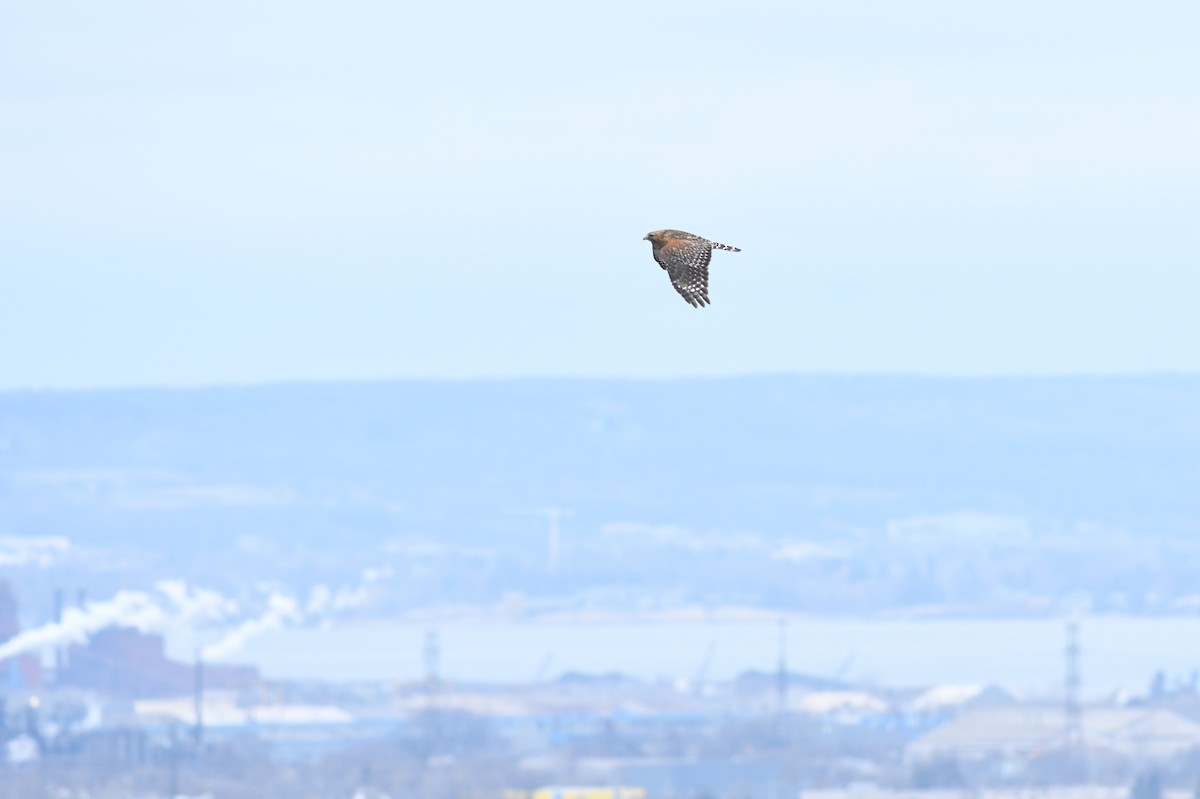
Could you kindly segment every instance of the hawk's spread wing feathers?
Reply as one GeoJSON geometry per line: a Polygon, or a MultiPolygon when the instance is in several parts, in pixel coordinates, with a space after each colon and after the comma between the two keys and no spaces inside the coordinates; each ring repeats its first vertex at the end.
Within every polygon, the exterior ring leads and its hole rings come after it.
{"type": "Polygon", "coordinates": [[[659,249],[655,249],[654,254],[657,261],[667,272],[675,289],[691,306],[700,307],[709,304],[708,289],[708,268],[711,258],[711,245],[705,240],[672,239],[668,241],[659,249]]]}

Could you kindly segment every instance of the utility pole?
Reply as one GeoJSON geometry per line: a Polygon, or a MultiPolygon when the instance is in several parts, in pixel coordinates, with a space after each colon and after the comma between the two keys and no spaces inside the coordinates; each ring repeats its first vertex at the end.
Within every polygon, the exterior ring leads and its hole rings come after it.
{"type": "Polygon", "coordinates": [[[204,668],[201,649],[197,648],[195,657],[194,672],[194,713],[195,717],[194,740],[198,750],[203,743],[203,732],[204,724],[203,715],[204,693],[204,668]]]}
{"type": "Polygon", "coordinates": [[[170,730],[168,774],[168,796],[173,798],[179,796],[179,755],[178,724],[175,720],[170,723],[170,730]]]}

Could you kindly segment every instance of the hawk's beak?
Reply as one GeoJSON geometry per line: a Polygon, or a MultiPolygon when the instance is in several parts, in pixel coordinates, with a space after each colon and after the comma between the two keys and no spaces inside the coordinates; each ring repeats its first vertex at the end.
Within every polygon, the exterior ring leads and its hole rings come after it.
{"type": "Polygon", "coordinates": [[[649,240],[649,235],[647,235],[643,237],[643,240],[649,240]]]}

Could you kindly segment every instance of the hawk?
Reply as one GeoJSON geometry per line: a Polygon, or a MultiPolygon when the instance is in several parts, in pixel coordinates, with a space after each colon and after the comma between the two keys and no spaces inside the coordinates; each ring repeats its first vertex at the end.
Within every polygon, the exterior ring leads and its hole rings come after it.
{"type": "Polygon", "coordinates": [[[675,289],[688,303],[698,308],[710,303],[708,295],[708,268],[713,248],[740,253],[739,248],[715,242],[681,230],[666,229],[649,232],[644,238],[652,243],[653,256],[662,269],[666,270],[675,289]]]}

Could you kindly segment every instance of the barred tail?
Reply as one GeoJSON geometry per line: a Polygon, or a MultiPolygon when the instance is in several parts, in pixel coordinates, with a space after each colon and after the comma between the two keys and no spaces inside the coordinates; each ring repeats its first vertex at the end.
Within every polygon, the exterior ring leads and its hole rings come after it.
{"type": "Polygon", "coordinates": [[[739,252],[742,250],[736,247],[711,241],[708,243],[714,248],[734,252],[739,252]]]}

